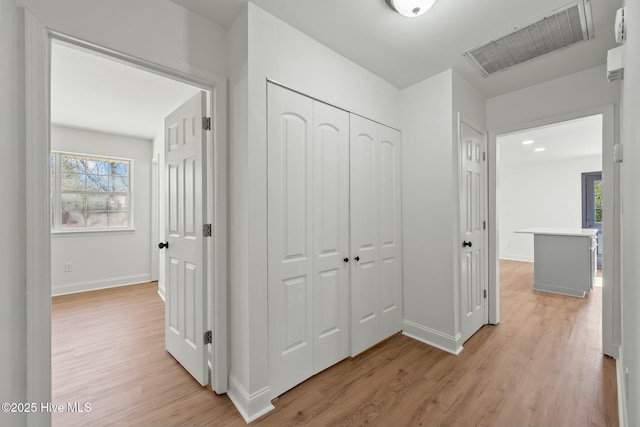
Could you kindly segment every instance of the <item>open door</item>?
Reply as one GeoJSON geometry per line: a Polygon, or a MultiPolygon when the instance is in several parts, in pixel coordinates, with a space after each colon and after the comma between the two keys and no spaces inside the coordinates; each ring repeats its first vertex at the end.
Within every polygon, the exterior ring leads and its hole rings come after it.
{"type": "Polygon", "coordinates": [[[487,287],[486,208],[487,181],[486,176],[486,142],[485,135],[477,131],[465,123],[460,122],[459,151],[461,172],[460,177],[460,239],[461,262],[460,269],[461,325],[462,343],[469,338],[488,321],[487,287]]]}
{"type": "Polygon", "coordinates": [[[209,384],[209,374],[207,360],[207,323],[206,308],[207,304],[205,251],[206,247],[203,230],[206,205],[206,191],[203,171],[206,131],[203,127],[203,119],[206,108],[206,92],[201,92],[168,116],[165,120],[166,223],[165,230],[167,241],[158,245],[164,252],[166,269],[165,282],[165,345],[168,352],[202,385],[209,384]]]}

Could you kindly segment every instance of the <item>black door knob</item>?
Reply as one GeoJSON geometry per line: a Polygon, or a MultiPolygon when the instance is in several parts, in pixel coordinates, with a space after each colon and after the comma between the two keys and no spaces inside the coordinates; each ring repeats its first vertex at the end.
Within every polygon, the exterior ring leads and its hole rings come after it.
{"type": "Polygon", "coordinates": [[[355,256],[354,258],[357,263],[360,259],[359,256],[355,256]]]}
{"type": "Polygon", "coordinates": [[[349,259],[350,258],[346,257],[342,260],[346,263],[348,263],[349,259]]]}
{"type": "Polygon", "coordinates": [[[169,243],[167,242],[162,242],[158,244],[158,246],[160,249],[167,248],[169,247],[169,243]]]}
{"type": "Polygon", "coordinates": [[[464,241],[463,240],[462,246],[465,247],[472,247],[472,242],[464,241]]]}

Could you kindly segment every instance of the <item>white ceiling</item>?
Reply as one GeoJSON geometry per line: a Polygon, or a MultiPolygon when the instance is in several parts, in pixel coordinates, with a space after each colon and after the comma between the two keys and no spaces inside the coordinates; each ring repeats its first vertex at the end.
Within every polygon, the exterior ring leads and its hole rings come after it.
{"type": "Polygon", "coordinates": [[[535,128],[498,137],[497,141],[499,148],[499,162],[504,163],[517,163],[556,160],[598,155],[602,155],[602,119],[600,115],[588,117],[535,128]],[[522,141],[533,140],[534,144],[523,145],[522,141]],[[535,152],[534,148],[546,148],[541,152],[535,152]]]}
{"type": "MultiPolygon", "coordinates": [[[[521,64],[484,80],[460,54],[497,36],[532,22],[571,2],[571,0],[438,0],[431,10],[416,18],[406,18],[390,10],[382,0],[250,0],[255,4],[386,80],[401,89],[411,85],[452,67],[486,96],[491,97],[529,86],[605,63],[607,50],[615,46],[613,27],[615,12],[621,5],[621,0],[591,0],[596,38],[553,53],[532,62],[521,64]]],[[[247,0],[171,0],[228,28],[247,0]]]]}
{"type": "Polygon", "coordinates": [[[200,89],[109,59],[95,53],[57,42],[52,45],[51,76],[51,123],[59,125],[81,128],[148,139],[154,138],[163,128],[163,119],[184,102],[196,94],[200,89]]]}

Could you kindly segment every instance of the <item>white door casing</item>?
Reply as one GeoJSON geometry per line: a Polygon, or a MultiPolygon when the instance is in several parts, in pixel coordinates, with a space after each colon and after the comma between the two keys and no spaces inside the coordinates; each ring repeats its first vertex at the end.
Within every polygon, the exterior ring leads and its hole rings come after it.
{"type": "Polygon", "coordinates": [[[165,235],[169,246],[165,250],[165,343],[167,351],[203,386],[209,382],[207,359],[207,349],[203,339],[207,322],[206,313],[206,271],[205,264],[206,244],[202,232],[205,213],[206,190],[203,174],[204,151],[206,143],[206,133],[202,125],[206,104],[206,93],[201,92],[165,118],[165,151],[167,184],[165,189],[166,211],[165,235]]]}
{"type": "Polygon", "coordinates": [[[486,199],[487,191],[486,168],[486,139],[484,134],[476,130],[463,121],[460,121],[459,138],[460,176],[459,181],[460,219],[460,295],[461,330],[462,343],[469,338],[488,321],[488,306],[486,296],[487,253],[486,244],[486,199]]]}
{"type": "Polygon", "coordinates": [[[351,272],[351,354],[356,355],[402,329],[402,302],[400,196],[400,132],[356,115],[350,114],[350,144],[351,160],[350,165],[351,187],[350,198],[351,250],[353,257],[351,272]]]}
{"type": "Polygon", "coordinates": [[[314,100],[313,145],[314,171],[314,235],[314,374],[349,356],[349,183],[349,116],[347,112],[314,100]]]}
{"type": "Polygon", "coordinates": [[[277,396],[313,375],[313,346],[314,340],[313,317],[314,281],[313,260],[313,144],[313,103],[311,99],[273,85],[268,85],[268,184],[268,255],[269,372],[272,397],[277,396]]]}

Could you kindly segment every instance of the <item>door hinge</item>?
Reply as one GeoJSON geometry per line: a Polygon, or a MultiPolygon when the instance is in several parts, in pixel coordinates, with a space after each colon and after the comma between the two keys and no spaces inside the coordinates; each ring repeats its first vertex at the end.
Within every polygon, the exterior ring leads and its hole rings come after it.
{"type": "Polygon", "coordinates": [[[485,300],[487,297],[487,291],[488,290],[484,289],[483,293],[484,295],[485,300]]]}
{"type": "Polygon", "coordinates": [[[203,130],[211,130],[211,118],[209,117],[203,117],[202,122],[202,124],[203,130]]]}
{"type": "Polygon", "coordinates": [[[203,224],[203,237],[211,237],[212,233],[212,228],[211,224],[203,224]]]}
{"type": "Polygon", "coordinates": [[[486,161],[486,152],[483,152],[483,161],[486,161]]]}
{"type": "Polygon", "coordinates": [[[486,230],[486,221],[487,220],[483,221],[483,230],[486,230]]]}
{"type": "Polygon", "coordinates": [[[212,331],[209,330],[204,333],[204,344],[212,344],[212,331]]]}

